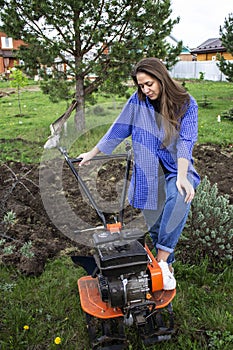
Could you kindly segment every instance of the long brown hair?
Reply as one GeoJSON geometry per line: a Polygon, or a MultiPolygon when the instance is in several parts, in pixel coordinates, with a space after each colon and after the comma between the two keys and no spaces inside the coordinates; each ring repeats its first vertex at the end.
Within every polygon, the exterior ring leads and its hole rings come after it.
{"type": "Polygon", "coordinates": [[[146,96],[138,85],[137,78],[137,73],[141,72],[145,73],[158,80],[160,84],[160,95],[157,102],[162,119],[163,124],[165,133],[165,139],[162,141],[165,146],[169,144],[174,136],[176,136],[180,124],[179,122],[182,117],[186,111],[188,107],[190,99],[190,96],[183,87],[170,77],[169,73],[167,69],[163,63],[157,58],[152,57],[150,58],[145,58],[138,62],[134,68],[132,73],[132,77],[135,83],[138,88],[138,95],[140,100],[145,100],[146,96]]]}

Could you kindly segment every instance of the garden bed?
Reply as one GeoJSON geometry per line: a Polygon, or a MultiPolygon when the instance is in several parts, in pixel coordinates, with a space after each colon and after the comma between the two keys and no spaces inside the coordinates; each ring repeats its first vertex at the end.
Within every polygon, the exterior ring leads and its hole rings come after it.
{"type": "MultiPolygon", "coordinates": [[[[70,254],[75,252],[81,254],[87,254],[90,248],[75,243],[63,235],[51,221],[45,210],[40,196],[39,181],[39,166],[12,162],[0,165],[0,189],[1,205],[0,209],[1,231],[1,235],[0,239],[6,239],[5,247],[14,245],[12,253],[1,250],[1,259],[4,264],[8,265],[12,265],[27,275],[38,275],[43,272],[44,267],[47,260],[63,253],[70,254]],[[33,255],[30,259],[24,255],[20,254],[20,249],[27,242],[32,242],[32,249],[33,255]],[[5,214],[11,211],[15,214],[15,219],[7,225],[2,222],[5,214]]],[[[233,178],[232,155],[232,148],[224,149],[219,146],[213,145],[196,145],[194,150],[195,164],[202,178],[206,175],[212,184],[217,183],[220,195],[228,194],[230,197],[230,203],[233,204],[233,178]]],[[[95,226],[100,223],[98,217],[93,209],[77,195],[77,190],[69,191],[76,188],[77,184],[69,169],[65,166],[63,170],[63,189],[68,192],[69,201],[75,203],[75,206],[81,216],[87,220],[89,224],[95,226]]],[[[117,181],[124,176],[124,168],[115,166],[102,173],[99,180],[105,191],[111,193],[114,189],[114,181],[108,181],[113,178],[117,181]]],[[[66,215],[64,214],[61,209],[61,215],[66,215]]]]}

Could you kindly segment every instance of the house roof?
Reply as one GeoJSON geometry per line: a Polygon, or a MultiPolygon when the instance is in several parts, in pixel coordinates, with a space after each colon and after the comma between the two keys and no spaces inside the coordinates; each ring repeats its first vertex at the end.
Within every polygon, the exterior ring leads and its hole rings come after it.
{"type": "MultiPolygon", "coordinates": [[[[170,34],[168,37],[167,36],[169,42],[170,40],[172,44],[174,43],[176,44],[180,41],[174,37],[174,36],[170,34]]],[[[188,47],[184,46],[182,46],[182,49],[181,54],[190,54],[190,49],[188,47]]]]}
{"type": "Polygon", "coordinates": [[[191,51],[192,54],[205,53],[224,52],[226,51],[226,49],[222,44],[222,42],[220,38],[213,38],[207,40],[196,48],[191,50],[191,51]]]}
{"type": "Polygon", "coordinates": [[[190,54],[190,49],[184,46],[182,48],[181,54],[190,54]]]}

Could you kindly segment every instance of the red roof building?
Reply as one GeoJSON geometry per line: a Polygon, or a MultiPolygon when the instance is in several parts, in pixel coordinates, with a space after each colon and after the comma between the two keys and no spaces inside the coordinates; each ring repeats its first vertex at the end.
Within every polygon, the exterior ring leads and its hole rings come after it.
{"type": "Polygon", "coordinates": [[[0,74],[6,74],[6,77],[9,73],[9,69],[13,67],[15,63],[18,63],[18,60],[16,59],[14,51],[18,49],[19,49],[20,46],[25,45],[27,44],[21,40],[16,40],[10,37],[8,37],[6,33],[2,32],[0,32],[0,74]]]}

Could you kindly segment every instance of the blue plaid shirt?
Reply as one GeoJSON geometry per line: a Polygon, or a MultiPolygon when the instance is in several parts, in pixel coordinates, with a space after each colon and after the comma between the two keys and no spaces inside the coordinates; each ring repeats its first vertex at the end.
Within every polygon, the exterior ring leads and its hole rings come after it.
{"type": "Polygon", "coordinates": [[[163,126],[159,127],[155,117],[158,116],[148,97],[144,102],[139,99],[136,91],[130,98],[124,107],[121,113],[97,145],[98,149],[105,154],[111,154],[116,147],[126,138],[131,136],[134,155],[134,167],[129,188],[128,195],[129,203],[136,208],[143,209],[150,209],[154,210],[157,208],[159,173],[158,175],[159,161],[167,170],[166,178],[177,176],[177,158],[185,158],[189,160],[188,174],[193,178],[194,187],[201,181],[193,165],[192,151],[194,145],[197,140],[198,126],[198,107],[196,102],[192,96],[190,96],[190,102],[187,110],[181,121],[179,133],[179,137],[174,139],[166,148],[161,145],[164,138],[164,131],[163,126]]]}

